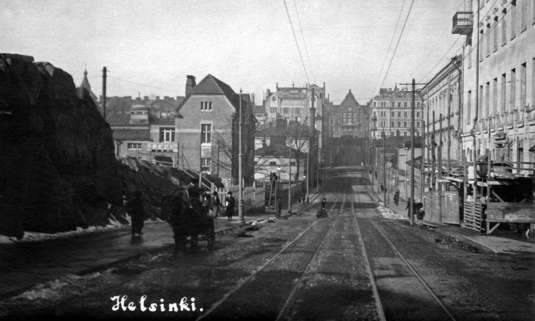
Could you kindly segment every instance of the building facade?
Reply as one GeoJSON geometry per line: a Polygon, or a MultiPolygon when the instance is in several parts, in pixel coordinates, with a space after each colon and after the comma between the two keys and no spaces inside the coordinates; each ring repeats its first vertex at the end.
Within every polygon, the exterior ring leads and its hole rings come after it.
{"type": "Polygon", "coordinates": [[[449,168],[453,160],[460,160],[462,146],[461,135],[462,95],[462,64],[461,55],[455,57],[438,72],[421,90],[421,95],[423,99],[424,128],[423,132],[424,136],[426,158],[430,161],[432,160],[440,162],[449,168]]]}
{"type": "Polygon", "coordinates": [[[316,120],[322,113],[322,105],[324,94],[324,88],[316,85],[301,87],[279,87],[277,83],[275,92],[267,89],[264,102],[264,106],[267,116],[266,120],[269,122],[275,122],[278,118],[282,118],[288,121],[296,121],[305,124],[310,124],[310,120],[312,119],[311,108],[314,108],[316,112],[316,120]]]}
{"type": "Polygon", "coordinates": [[[479,0],[472,3],[472,23],[467,35],[467,43],[463,48],[464,107],[462,123],[462,144],[465,158],[470,161],[477,155],[491,154],[491,160],[508,161],[515,163],[514,174],[529,174],[529,164],[522,169],[521,162],[535,162],[535,0],[515,0],[489,1],[479,0]],[[480,20],[476,20],[478,9],[480,20]]]}
{"type": "Polygon", "coordinates": [[[252,101],[247,94],[239,95],[228,85],[212,75],[208,75],[198,84],[188,78],[186,89],[186,98],[178,109],[178,115],[175,122],[177,139],[179,143],[179,162],[186,168],[210,174],[219,176],[226,186],[238,184],[239,136],[239,113],[242,117],[242,145],[243,177],[247,185],[252,183],[254,174],[254,134],[256,121],[253,114],[253,106],[252,101]]]}
{"type": "Polygon", "coordinates": [[[338,138],[344,136],[350,136],[363,138],[368,137],[369,131],[369,109],[367,105],[360,105],[355,98],[350,89],[342,102],[338,105],[326,104],[326,133],[328,133],[328,137],[333,137],[338,138]]]}
{"type": "MultiPolygon", "coordinates": [[[[371,114],[370,121],[370,128],[372,137],[376,139],[383,137],[410,137],[411,133],[411,114],[412,92],[406,89],[400,89],[396,86],[394,89],[388,88],[381,88],[379,94],[370,101],[371,114]]],[[[422,132],[423,109],[423,105],[420,93],[418,90],[415,94],[415,136],[420,136],[422,132]]]]}

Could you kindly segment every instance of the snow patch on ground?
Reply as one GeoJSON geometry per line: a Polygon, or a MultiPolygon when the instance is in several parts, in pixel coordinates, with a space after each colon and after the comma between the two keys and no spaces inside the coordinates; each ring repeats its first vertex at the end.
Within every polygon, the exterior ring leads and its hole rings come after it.
{"type": "MultiPolygon", "coordinates": [[[[74,230],[70,231],[54,233],[25,232],[23,238],[19,241],[15,237],[11,237],[0,235],[0,244],[24,243],[35,242],[40,242],[48,240],[62,239],[92,233],[119,230],[125,230],[130,228],[130,223],[131,221],[129,216],[125,217],[128,223],[124,224],[120,223],[112,214],[106,226],[91,226],[86,228],[78,227],[74,230]]],[[[166,222],[158,217],[156,220],[147,220],[144,224],[156,224],[166,222]]]]}
{"type": "Polygon", "coordinates": [[[385,207],[383,202],[379,202],[378,205],[377,209],[381,214],[384,218],[390,219],[401,220],[408,220],[406,219],[408,218],[403,215],[395,212],[391,209],[387,207],[385,207]]]}
{"type": "Polygon", "coordinates": [[[30,301],[39,300],[48,300],[53,301],[58,299],[62,297],[65,288],[73,285],[77,285],[81,282],[86,282],[94,279],[100,276],[102,274],[99,272],[83,276],[71,275],[67,275],[61,278],[43,283],[37,285],[17,296],[12,299],[15,300],[26,300],[30,301]]]}

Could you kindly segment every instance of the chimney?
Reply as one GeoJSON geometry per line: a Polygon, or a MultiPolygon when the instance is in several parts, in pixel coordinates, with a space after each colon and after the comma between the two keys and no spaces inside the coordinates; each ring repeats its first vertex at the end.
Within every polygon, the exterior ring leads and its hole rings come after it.
{"type": "Polygon", "coordinates": [[[185,94],[186,97],[190,95],[192,90],[196,85],[196,81],[194,76],[192,75],[187,75],[187,79],[186,83],[185,94]]]}

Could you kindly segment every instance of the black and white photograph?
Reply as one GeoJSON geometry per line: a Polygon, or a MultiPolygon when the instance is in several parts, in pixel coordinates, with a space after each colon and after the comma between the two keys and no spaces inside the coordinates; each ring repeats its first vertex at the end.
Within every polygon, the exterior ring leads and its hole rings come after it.
{"type": "Polygon", "coordinates": [[[535,0],[0,0],[0,320],[31,320],[440,321],[535,321],[535,0]]]}

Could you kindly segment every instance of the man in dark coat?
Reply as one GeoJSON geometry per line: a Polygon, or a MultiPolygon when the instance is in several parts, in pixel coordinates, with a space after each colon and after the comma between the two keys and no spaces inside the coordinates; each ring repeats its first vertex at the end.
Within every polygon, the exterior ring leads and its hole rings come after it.
{"type": "Polygon", "coordinates": [[[134,196],[128,203],[128,212],[131,217],[131,231],[132,237],[141,237],[142,231],[144,224],[144,209],[142,197],[142,193],[138,190],[134,192],[134,196]]]}
{"type": "Polygon", "coordinates": [[[231,220],[234,212],[235,202],[235,200],[233,196],[231,191],[230,190],[227,194],[225,201],[226,209],[226,213],[228,220],[231,220]]]}

